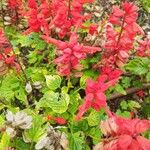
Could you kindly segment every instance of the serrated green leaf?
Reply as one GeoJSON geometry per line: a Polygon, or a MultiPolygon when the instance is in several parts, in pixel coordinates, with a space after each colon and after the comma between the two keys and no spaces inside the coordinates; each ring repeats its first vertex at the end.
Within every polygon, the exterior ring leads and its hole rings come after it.
{"type": "Polygon", "coordinates": [[[87,118],[89,126],[95,126],[99,124],[100,120],[100,116],[99,112],[98,112],[94,110],[93,110],[88,117],[88,120],[87,118]]]}
{"type": "Polygon", "coordinates": [[[146,58],[143,57],[143,58],[138,57],[132,60],[126,65],[125,64],[125,69],[130,71],[132,73],[138,75],[142,75],[148,72],[150,61],[150,59],[146,58]]]}
{"type": "Polygon", "coordinates": [[[29,129],[24,131],[23,136],[24,140],[28,142],[37,142],[46,132],[45,131],[45,127],[43,127],[43,118],[40,116],[35,116],[33,119],[32,123],[32,127],[29,129]]]}
{"type": "Polygon", "coordinates": [[[146,76],[146,79],[148,83],[150,80],[150,72],[148,72],[146,76]]]}
{"type": "Polygon", "coordinates": [[[69,146],[70,150],[84,150],[84,136],[81,135],[80,132],[76,132],[78,133],[74,133],[70,138],[70,142],[69,146]]]}
{"type": "Polygon", "coordinates": [[[9,135],[5,132],[2,137],[1,139],[0,146],[1,150],[5,150],[9,147],[10,139],[9,135]]]}
{"type": "Polygon", "coordinates": [[[40,107],[50,107],[54,112],[59,113],[63,113],[67,110],[69,103],[70,99],[69,95],[65,93],[61,93],[60,95],[60,93],[56,93],[52,91],[49,91],[45,93],[43,97],[39,102],[38,104],[37,102],[37,105],[38,109],[40,107]]]}
{"type": "Polygon", "coordinates": [[[13,140],[13,144],[12,145],[18,150],[26,150],[30,149],[30,145],[26,143],[22,140],[20,138],[16,138],[14,139],[13,140]]]}
{"type": "Polygon", "coordinates": [[[136,108],[140,108],[141,106],[138,102],[134,101],[130,101],[132,100],[128,101],[128,105],[130,109],[131,110],[136,108]]]}
{"type": "Polygon", "coordinates": [[[120,104],[121,108],[125,110],[128,108],[128,105],[126,101],[122,101],[120,104]]]}
{"type": "Polygon", "coordinates": [[[83,75],[82,77],[81,75],[80,82],[80,87],[85,87],[86,86],[86,82],[89,77],[85,75],[83,75]]]}
{"type": "Polygon", "coordinates": [[[116,91],[124,95],[126,95],[126,92],[120,84],[116,84],[115,89],[116,91]]]}
{"type": "Polygon", "coordinates": [[[61,77],[57,75],[47,75],[45,76],[46,80],[46,83],[49,89],[51,90],[55,90],[60,87],[61,83],[61,77]]]}

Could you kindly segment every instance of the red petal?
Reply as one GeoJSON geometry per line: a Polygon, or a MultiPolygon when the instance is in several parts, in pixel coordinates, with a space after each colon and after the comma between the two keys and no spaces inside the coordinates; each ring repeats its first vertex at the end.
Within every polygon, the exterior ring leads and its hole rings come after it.
{"type": "Polygon", "coordinates": [[[139,144],[136,140],[132,139],[132,140],[131,144],[127,150],[141,150],[141,148],[139,144]]]}
{"type": "Polygon", "coordinates": [[[138,142],[140,146],[141,146],[143,150],[150,150],[150,140],[147,139],[141,136],[138,136],[137,139],[138,142]]]}
{"type": "Polygon", "coordinates": [[[138,133],[142,133],[149,129],[150,129],[150,124],[148,120],[141,120],[136,124],[135,129],[136,127],[136,132],[138,133]]]}
{"type": "Polygon", "coordinates": [[[132,137],[128,135],[121,135],[118,140],[118,146],[120,149],[121,150],[127,150],[130,145],[132,141],[132,137]]]}

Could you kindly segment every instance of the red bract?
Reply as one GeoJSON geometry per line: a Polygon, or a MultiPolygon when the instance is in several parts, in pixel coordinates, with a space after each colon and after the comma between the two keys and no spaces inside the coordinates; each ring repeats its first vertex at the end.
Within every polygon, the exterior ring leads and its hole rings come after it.
{"type": "Polygon", "coordinates": [[[19,20],[22,19],[24,12],[23,1],[21,0],[7,0],[8,4],[8,12],[10,15],[11,19],[11,23],[13,24],[17,24],[21,21],[19,20]]]}
{"type": "Polygon", "coordinates": [[[137,52],[137,55],[141,57],[150,57],[150,38],[146,37],[148,38],[146,38],[143,40],[139,41],[139,45],[137,49],[136,47],[137,52]]]}
{"type": "Polygon", "coordinates": [[[41,31],[45,34],[48,35],[54,30],[57,33],[60,38],[62,38],[68,33],[70,33],[72,27],[73,28],[78,29],[84,20],[88,18],[88,16],[85,16],[82,14],[83,6],[86,3],[92,2],[93,0],[90,1],[78,0],[73,1],[69,0],[70,1],[62,0],[53,0],[50,2],[48,2],[44,0],[42,0],[39,7],[38,8],[35,0],[29,0],[28,2],[29,12],[25,13],[28,18],[29,29],[24,33],[38,32],[41,31]]]}
{"type": "Polygon", "coordinates": [[[119,6],[114,6],[113,9],[112,13],[109,17],[109,22],[107,26],[106,27],[106,40],[104,48],[105,48],[104,53],[103,52],[101,63],[104,65],[109,66],[113,68],[116,66],[122,67],[124,64],[128,59],[130,55],[130,49],[131,51],[134,47],[134,41],[137,34],[144,34],[143,30],[142,30],[136,22],[137,16],[138,16],[137,12],[138,8],[132,3],[128,2],[126,2],[122,4],[122,8],[117,7],[119,6]],[[116,26],[117,27],[121,28],[119,32],[116,30],[116,26]]]}
{"type": "Polygon", "coordinates": [[[32,32],[37,32],[42,31],[44,34],[49,35],[50,33],[50,32],[47,20],[50,16],[51,15],[49,3],[45,2],[47,1],[42,1],[40,7],[38,8],[35,0],[29,0],[28,3],[29,10],[26,14],[27,20],[28,18],[28,23],[29,27],[25,32],[25,34],[28,34],[32,32]]]}
{"type": "Polygon", "coordinates": [[[137,92],[136,95],[142,98],[145,96],[145,92],[142,90],[141,90],[137,92]]]}
{"type": "Polygon", "coordinates": [[[106,75],[102,75],[98,77],[96,81],[94,81],[90,79],[87,80],[86,89],[86,94],[85,99],[83,103],[79,108],[78,115],[77,113],[76,119],[79,120],[81,119],[83,115],[89,108],[93,108],[98,111],[101,109],[99,108],[106,108],[107,105],[106,100],[106,96],[104,92],[111,86],[115,85],[118,80],[118,77],[115,78],[109,81],[108,80],[108,76],[106,75]]]}
{"type": "Polygon", "coordinates": [[[7,38],[6,38],[2,29],[0,29],[0,60],[4,61],[6,64],[16,68],[16,69],[19,73],[20,69],[20,67],[18,63],[15,62],[16,57],[13,53],[13,51],[12,47],[9,42],[7,38]]]}
{"type": "Polygon", "coordinates": [[[48,42],[57,46],[58,50],[57,53],[59,57],[55,59],[55,63],[57,64],[57,69],[59,74],[63,76],[69,76],[72,70],[76,70],[81,71],[82,67],[79,63],[82,59],[86,58],[86,54],[91,53],[93,53],[97,51],[100,51],[101,49],[97,47],[92,47],[80,45],[78,42],[78,37],[76,33],[72,33],[70,37],[70,38],[69,42],[64,42],[48,37],[43,35],[42,38],[48,42]]]}
{"type": "Polygon", "coordinates": [[[142,133],[150,129],[150,123],[148,120],[132,119],[127,119],[115,116],[113,116],[104,121],[102,121],[100,127],[103,134],[107,137],[109,137],[109,138],[105,140],[105,138],[99,147],[99,150],[141,150],[141,149],[145,150],[149,150],[150,148],[150,141],[149,141],[141,136],[139,135],[142,133]]]}
{"type": "Polygon", "coordinates": [[[61,125],[63,125],[67,123],[67,122],[64,118],[60,117],[53,117],[49,115],[48,114],[47,119],[48,121],[52,120],[61,125]]]}

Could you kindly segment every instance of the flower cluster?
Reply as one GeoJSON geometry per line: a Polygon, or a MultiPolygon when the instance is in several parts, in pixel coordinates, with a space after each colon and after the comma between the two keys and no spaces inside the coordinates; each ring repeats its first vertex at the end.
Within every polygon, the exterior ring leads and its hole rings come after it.
{"type": "Polygon", "coordinates": [[[102,121],[100,127],[102,132],[105,136],[108,139],[105,139],[94,148],[96,150],[118,150],[133,150],[133,149],[137,150],[141,150],[141,149],[145,150],[149,150],[150,148],[150,141],[141,136],[140,134],[150,129],[150,123],[148,120],[132,119],[127,119],[115,116],[114,114],[113,116],[104,121],[102,121]]]}
{"type": "Polygon", "coordinates": [[[120,8],[117,6],[113,6],[113,9],[112,13],[109,17],[108,23],[106,26],[106,41],[104,47],[104,53],[102,54],[102,58],[101,63],[105,66],[109,66],[113,68],[116,68],[116,66],[121,67],[123,66],[125,62],[127,62],[128,59],[130,55],[130,52],[133,48],[136,35],[140,34],[144,34],[143,30],[142,30],[136,22],[137,17],[138,15],[137,10],[138,12],[138,7],[137,7],[132,3],[128,2],[124,2],[123,4],[122,2],[122,8],[120,8]]]}
{"type": "MultiPolygon", "coordinates": [[[[98,111],[101,109],[99,108],[103,108],[107,110],[106,108],[107,106],[106,100],[106,96],[104,92],[111,86],[115,85],[119,78],[119,77],[115,76],[117,77],[111,79],[110,81],[109,78],[110,80],[109,76],[107,75],[102,75],[98,77],[96,81],[91,80],[93,79],[89,79],[87,80],[86,89],[86,94],[85,99],[83,103],[79,108],[78,115],[77,113],[76,119],[79,120],[80,120],[83,115],[88,109],[92,107],[93,108],[98,111]]],[[[113,71],[112,73],[114,73],[113,71]]]]}
{"type": "Polygon", "coordinates": [[[138,56],[143,57],[150,57],[150,38],[148,37],[143,40],[141,40],[140,39],[139,44],[138,48],[136,48],[137,54],[138,56]]]}
{"type": "Polygon", "coordinates": [[[1,63],[5,63],[5,64],[16,68],[17,71],[20,71],[20,65],[15,61],[16,57],[13,53],[13,51],[12,47],[7,38],[6,38],[2,29],[0,29],[0,59],[1,63]]]}
{"type": "Polygon", "coordinates": [[[44,34],[49,35],[49,31],[48,22],[46,21],[50,16],[51,15],[49,3],[46,1],[41,1],[41,3],[40,7],[38,7],[36,1],[34,0],[28,0],[28,7],[29,9],[27,13],[25,13],[26,16],[28,20],[28,24],[29,28],[25,31],[25,34],[28,34],[32,32],[38,32],[42,30],[44,34]]]}
{"type": "Polygon", "coordinates": [[[18,27],[22,29],[23,27],[22,21],[24,13],[24,5],[22,0],[6,0],[6,6],[3,12],[2,11],[4,18],[4,22],[5,20],[4,24],[7,25],[18,25],[18,27]]]}
{"type": "Polygon", "coordinates": [[[28,4],[29,12],[26,13],[27,19],[28,17],[28,21],[29,29],[24,33],[37,32],[42,31],[44,34],[49,35],[54,29],[58,34],[60,38],[62,38],[68,33],[70,32],[72,27],[78,28],[82,23],[82,21],[90,17],[88,16],[90,15],[82,15],[83,7],[84,4],[87,3],[93,2],[93,0],[72,0],[74,1],[69,0],[68,2],[65,0],[53,0],[50,2],[48,2],[44,0],[42,0],[40,6],[38,7],[35,0],[28,0],[28,4]]]}
{"type": "Polygon", "coordinates": [[[63,76],[69,76],[72,70],[76,70],[80,71],[82,68],[82,67],[79,63],[79,61],[85,58],[88,53],[91,54],[97,51],[98,51],[102,50],[98,47],[91,47],[82,45],[78,43],[78,36],[75,32],[71,33],[71,34],[69,42],[65,42],[48,37],[43,35],[42,38],[48,42],[49,43],[56,45],[58,49],[57,52],[57,53],[59,57],[55,59],[55,63],[57,64],[57,69],[59,74],[63,76]]]}

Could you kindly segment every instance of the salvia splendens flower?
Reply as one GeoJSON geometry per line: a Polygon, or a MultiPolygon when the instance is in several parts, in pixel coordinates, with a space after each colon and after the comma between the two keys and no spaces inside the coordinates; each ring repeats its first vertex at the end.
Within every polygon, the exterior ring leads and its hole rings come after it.
{"type": "Polygon", "coordinates": [[[118,77],[109,81],[107,75],[102,75],[98,77],[96,81],[91,80],[93,79],[88,79],[87,81],[86,88],[85,93],[86,91],[85,101],[84,99],[83,105],[82,103],[80,107],[79,105],[79,110],[77,115],[76,118],[78,120],[80,120],[84,114],[88,109],[93,108],[98,111],[101,109],[99,108],[106,108],[107,106],[106,100],[106,96],[104,92],[111,86],[115,85],[119,78],[118,77]]]}
{"type": "Polygon", "coordinates": [[[100,127],[102,132],[106,138],[93,149],[96,150],[149,150],[150,148],[150,141],[145,138],[141,136],[141,132],[142,133],[150,129],[150,121],[148,120],[132,119],[122,118],[114,115],[114,116],[111,117],[101,122],[100,127]]]}

